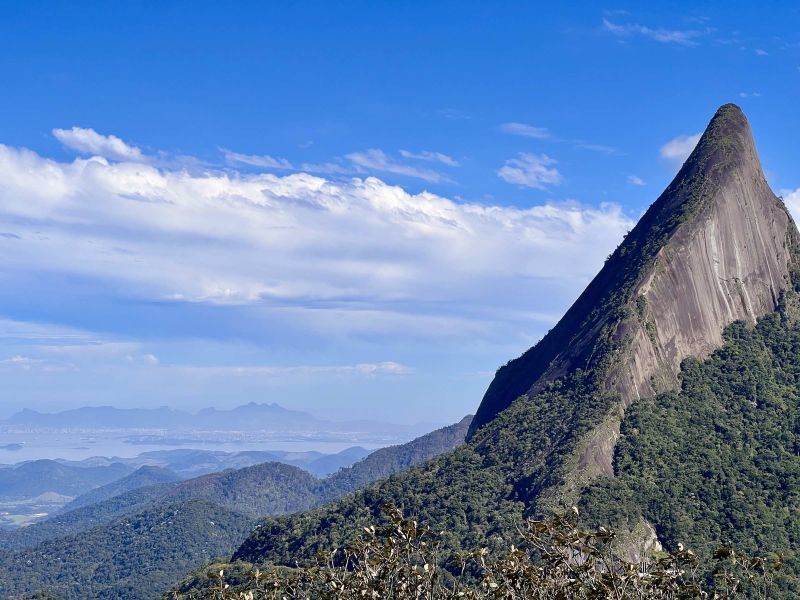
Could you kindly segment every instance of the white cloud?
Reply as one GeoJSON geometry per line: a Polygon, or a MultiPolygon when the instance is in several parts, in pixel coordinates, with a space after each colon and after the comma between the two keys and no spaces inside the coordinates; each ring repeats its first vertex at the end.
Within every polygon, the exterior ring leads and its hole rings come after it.
{"type": "Polygon", "coordinates": [[[42,362],[41,360],[25,356],[16,355],[9,358],[0,360],[0,366],[7,366],[16,367],[28,370],[42,362]]]}
{"type": "Polygon", "coordinates": [[[687,159],[696,146],[702,136],[702,132],[692,135],[681,135],[674,138],[662,146],[660,150],[661,157],[681,164],[687,159]]]}
{"type": "Polygon", "coordinates": [[[795,220],[795,221],[800,222],[800,188],[792,190],[790,189],[784,189],[780,190],[779,194],[795,220]]]}
{"type": "MultiPolygon", "coordinates": [[[[554,318],[531,314],[526,299],[547,291],[567,300],[592,276],[633,223],[615,204],[550,203],[528,208],[460,202],[427,192],[414,194],[373,177],[334,181],[305,173],[190,172],[185,169],[130,162],[115,163],[79,158],[66,162],[44,158],[31,151],[0,145],[0,230],[14,235],[0,236],[0,271],[6,280],[39,273],[79,278],[115,290],[114,294],[137,299],[260,307],[275,319],[320,335],[489,336],[498,322],[508,330],[554,318]]],[[[91,352],[108,356],[145,355],[150,351],[110,340],[100,342],[68,330],[51,332],[17,324],[2,335],[23,339],[40,336],[39,345],[61,347],[49,353],[74,362],[91,352]]],[[[560,182],[561,177],[548,156],[520,155],[500,171],[510,182],[537,187],[560,182]]],[[[536,309],[558,311],[561,304],[536,309]]]]}
{"type": "Polygon", "coordinates": [[[645,186],[646,182],[642,179],[639,177],[635,175],[629,175],[627,178],[627,182],[632,185],[639,186],[645,186]]]}
{"type": "Polygon", "coordinates": [[[562,180],[562,176],[554,166],[558,162],[544,154],[519,153],[517,158],[507,160],[505,165],[497,172],[499,177],[507,182],[537,189],[545,189],[547,184],[558,185],[562,180]]]}
{"type": "Polygon", "coordinates": [[[0,343],[5,345],[19,343],[34,345],[74,345],[87,342],[91,339],[86,332],[71,328],[54,325],[0,318],[0,343]]]}
{"type": "Polygon", "coordinates": [[[612,22],[607,19],[603,19],[603,26],[605,30],[615,35],[622,37],[629,37],[635,35],[640,35],[661,43],[672,43],[687,46],[695,46],[698,42],[695,40],[707,31],[693,30],[673,30],[661,28],[652,28],[635,23],[618,24],[612,22]]]}
{"type": "Polygon", "coordinates": [[[766,56],[770,54],[766,51],[762,49],[758,48],[759,49],[755,49],[754,52],[757,56],[766,56]]]}
{"type": "Polygon", "coordinates": [[[99,134],[94,129],[88,128],[73,127],[69,129],[53,129],[52,134],[65,146],[86,154],[91,154],[115,160],[126,161],[136,161],[141,162],[145,160],[143,153],[139,148],[128,144],[116,136],[99,134]]]}
{"type": "Polygon", "coordinates": [[[762,95],[758,92],[740,92],[738,96],[744,99],[753,98],[758,98],[762,95]]]}
{"type": "Polygon", "coordinates": [[[59,373],[76,370],[75,365],[67,362],[56,361],[23,355],[16,354],[6,359],[0,359],[0,369],[30,371],[50,373],[59,373]]]}
{"type": "Polygon", "coordinates": [[[448,155],[439,152],[423,151],[415,153],[413,152],[401,149],[399,152],[402,157],[410,159],[432,162],[438,162],[447,166],[456,167],[460,166],[459,162],[448,155]]]}
{"type": "Polygon", "coordinates": [[[433,183],[437,183],[447,181],[447,178],[435,171],[427,169],[422,169],[397,162],[384,152],[378,149],[370,149],[363,152],[356,152],[348,154],[345,158],[351,161],[356,168],[365,172],[374,171],[391,173],[409,177],[421,179],[433,183]]]}
{"type": "Polygon", "coordinates": [[[156,365],[160,362],[158,358],[154,354],[148,353],[143,355],[142,354],[141,359],[146,363],[152,365],[156,365]]]}
{"type": "Polygon", "coordinates": [[[542,128],[518,122],[509,122],[500,125],[500,130],[505,133],[514,135],[539,139],[546,139],[550,137],[550,133],[546,128],[542,128]]]}

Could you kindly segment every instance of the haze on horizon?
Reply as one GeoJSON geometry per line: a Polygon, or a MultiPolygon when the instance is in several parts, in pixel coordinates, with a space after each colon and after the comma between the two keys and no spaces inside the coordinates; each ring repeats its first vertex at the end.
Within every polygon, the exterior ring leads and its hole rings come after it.
{"type": "Polygon", "coordinates": [[[0,98],[0,278],[0,392],[6,400],[0,418],[25,407],[49,412],[88,404],[125,407],[228,408],[252,401],[274,402],[324,418],[369,418],[401,423],[452,422],[475,409],[496,367],[530,346],[551,327],[677,170],[717,105],[739,103],[750,118],[770,185],[800,217],[800,176],[793,142],[800,134],[795,105],[800,74],[800,38],[795,7],[697,7],[675,2],[667,13],[648,8],[557,7],[543,15],[533,5],[464,3],[347,4],[311,3],[224,6],[174,2],[103,6],[50,3],[4,7],[0,38],[5,93],[0,98]]]}

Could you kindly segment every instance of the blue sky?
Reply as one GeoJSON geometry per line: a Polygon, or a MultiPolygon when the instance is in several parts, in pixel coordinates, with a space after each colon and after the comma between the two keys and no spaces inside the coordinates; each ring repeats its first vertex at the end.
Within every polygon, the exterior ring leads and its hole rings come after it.
{"type": "Polygon", "coordinates": [[[800,204],[797,99],[800,80],[800,15],[793,3],[682,3],[551,6],[535,3],[454,2],[258,2],[0,3],[0,389],[6,414],[24,406],[48,410],[87,404],[129,406],[226,407],[252,401],[274,401],[331,418],[369,417],[397,421],[453,421],[475,408],[496,367],[533,344],[570,304],[623,235],[670,180],[715,109],[724,102],[738,102],[750,118],[768,178],[794,211],[800,204]]]}

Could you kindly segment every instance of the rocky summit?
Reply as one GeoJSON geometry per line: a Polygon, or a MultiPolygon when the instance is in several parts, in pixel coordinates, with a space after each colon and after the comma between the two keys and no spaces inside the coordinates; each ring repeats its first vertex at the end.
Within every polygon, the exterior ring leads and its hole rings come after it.
{"type": "MultiPolygon", "coordinates": [[[[579,369],[592,373],[599,390],[619,397],[619,415],[635,400],[678,387],[681,361],[689,356],[704,357],[722,344],[724,327],[739,319],[753,323],[757,318],[775,310],[781,292],[789,288],[798,257],[798,232],[787,210],[766,183],[747,119],[738,106],[729,103],[719,108],[696,147],[671,184],[653,204],[558,324],[534,347],[499,370],[485,394],[472,425],[473,433],[522,395],[535,393],[549,383],[579,369]]],[[[581,457],[581,467],[593,474],[612,474],[611,458],[619,422],[594,431],[581,457]]]]}

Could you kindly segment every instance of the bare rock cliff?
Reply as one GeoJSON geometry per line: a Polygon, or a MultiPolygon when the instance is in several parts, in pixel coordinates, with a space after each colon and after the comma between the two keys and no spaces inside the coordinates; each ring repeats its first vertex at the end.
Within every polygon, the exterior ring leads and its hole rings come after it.
{"type": "MultiPolygon", "coordinates": [[[[730,106],[722,108],[715,120],[725,119],[724,132],[710,131],[718,136],[722,132],[731,146],[728,167],[708,198],[692,218],[679,226],[657,254],[654,263],[634,287],[632,294],[637,310],[636,319],[628,319],[620,328],[620,334],[631,337],[629,359],[612,373],[609,382],[627,404],[640,397],[651,396],[662,388],[675,386],[681,361],[688,356],[704,357],[722,345],[722,329],[735,320],[751,321],[775,309],[781,291],[789,285],[794,241],[797,234],[794,224],[783,204],[771,191],[763,175],[747,122],[739,109],[730,106]]],[[[712,122],[712,127],[721,128],[721,123],[712,122]]],[[[700,146],[697,153],[709,150],[700,146]]],[[[703,145],[715,143],[707,139],[703,145]]]]}
{"type": "Polygon", "coordinates": [[[577,369],[595,374],[597,390],[618,397],[618,415],[591,434],[580,450],[577,467],[587,475],[612,474],[611,460],[618,430],[618,419],[626,407],[636,400],[677,386],[681,361],[689,356],[704,357],[722,344],[723,329],[734,320],[753,320],[775,309],[781,292],[791,285],[798,263],[799,234],[783,203],[771,191],[763,175],[748,122],[738,106],[727,104],[718,110],[691,156],[662,195],[656,200],[560,322],[535,346],[500,370],[486,392],[472,425],[472,433],[523,394],[535,393],[540,387],[577,369]]]}

